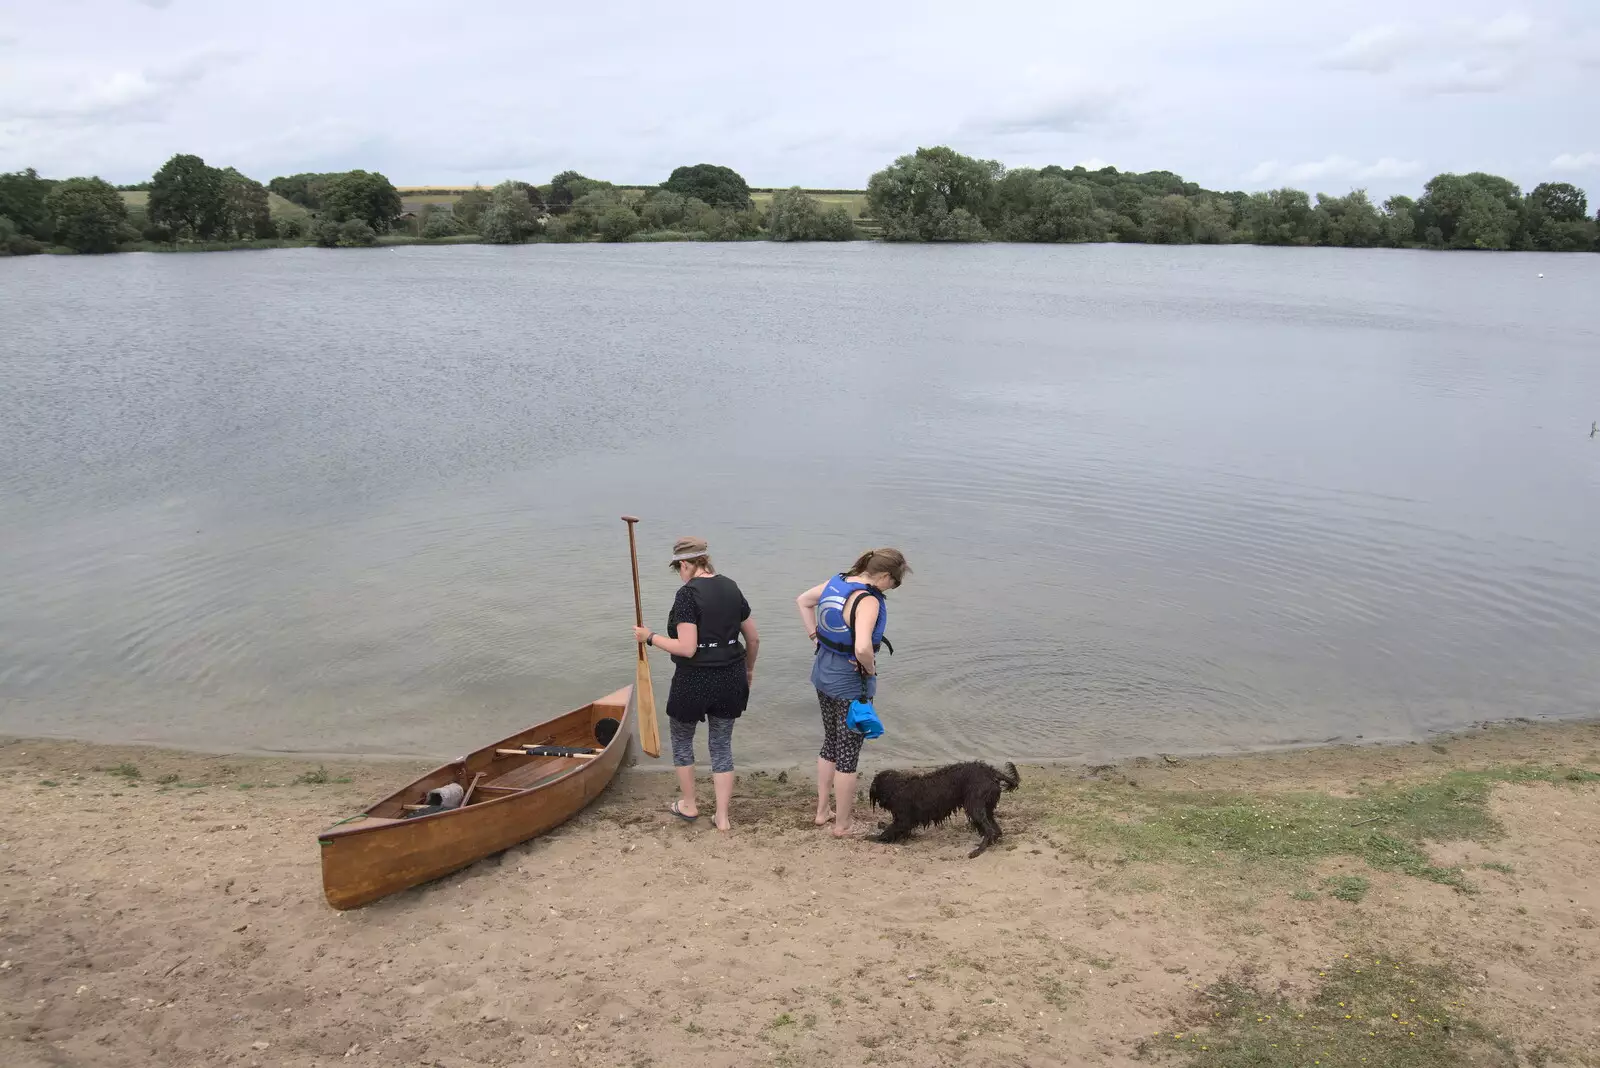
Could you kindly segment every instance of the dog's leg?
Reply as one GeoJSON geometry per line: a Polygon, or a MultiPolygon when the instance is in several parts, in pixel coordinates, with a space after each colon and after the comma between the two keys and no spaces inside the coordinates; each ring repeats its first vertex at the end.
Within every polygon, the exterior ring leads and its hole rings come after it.
{"type": "Polygon", "coordinates": [[[897,816],[893,821],[879,831],[876,835],[872,836],[872,840],[882,843],[892,843],[909,837],[913,829],[912,825],[900,822],[897,816]]]}
{"type": "Polygon", "coordinates": [[[980,830],[982,837],[980,843],[968,854],[969,859],[977,857],[1002,837],[1002,830],[994,818],[992,805],[971,817],[973,823],[980,830]]]}

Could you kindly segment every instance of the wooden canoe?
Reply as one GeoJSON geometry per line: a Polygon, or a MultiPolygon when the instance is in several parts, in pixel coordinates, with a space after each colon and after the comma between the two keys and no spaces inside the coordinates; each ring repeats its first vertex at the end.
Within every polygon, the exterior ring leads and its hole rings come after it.
{"type": "Polygon", "coordinates": [[[619,768],[634,732],[637,715],[634,688],[629,686],[591,704],[533,726],[439,768],[394,793],[351,820],[342,822],[319,835],[324,892],[329,903],[337,909],[353,908],[450,873],[549,830],[576,814],[606,788],[619,768]],[[429,793],[454,782],[468,793],[464,805],[429,813],[424,808],[429,793]],[[523,751],[529,745],[593,751],[582,755],[536,755],[523,751]],[[616,725],[613,736],[602,747],[600,740],[612,724],[616,725]]]}

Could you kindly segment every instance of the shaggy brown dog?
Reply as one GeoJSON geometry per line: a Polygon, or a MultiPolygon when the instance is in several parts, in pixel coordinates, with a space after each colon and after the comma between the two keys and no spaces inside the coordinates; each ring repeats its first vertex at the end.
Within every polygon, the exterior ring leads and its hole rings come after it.
{"type": "Polygon", "coordinates": [[[995,819],[994,811],[1002,792],[1013,790],[1021,783],[1015,764],[1007,763],[1003,772],[984,762],[965,762],[945,766],[928,772],[882,771],[874,777],[868,794],[871,806],[888,810],[894,819],[873,838],[881,842],[894,842],[907,837],[917,828],[942,823],[958,809],[964,809],[971,825],[983,835],[980,844],[967,855],[975,858],[1002,836],[1002,830],[995,819]]]}

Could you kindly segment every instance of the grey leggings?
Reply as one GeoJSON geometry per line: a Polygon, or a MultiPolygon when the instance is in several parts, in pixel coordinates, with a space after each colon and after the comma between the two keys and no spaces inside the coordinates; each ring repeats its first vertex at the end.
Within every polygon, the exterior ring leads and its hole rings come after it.
{"type": "MultiPolygon", "coordinates": [[[[711,766],[714,773],[732,772],[734,768],[731,739],[735,718],[708,715],[708,745],[711,757],[711,766]]],[[[691,767],[695,764],[694,741],[698,723],[669,718],[674,767],[691,767]]]]}

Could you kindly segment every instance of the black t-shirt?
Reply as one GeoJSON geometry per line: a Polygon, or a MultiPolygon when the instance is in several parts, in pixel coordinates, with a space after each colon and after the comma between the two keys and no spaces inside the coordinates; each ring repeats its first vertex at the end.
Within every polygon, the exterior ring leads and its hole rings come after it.
{"type": "Polygon", "coordinates": [[[740,626],[752,613],[736,582],[723,575],[713,575],[692,579],[681,586],[676,595],[669,617],[667,631],[669,638],[677,638],[678,623],[691,623],[697,626],[697,650],[693,658],[671,657],[676,664],[697,667],[722,667],[741,662],[746,654],[740,638],[740,626]]]}

